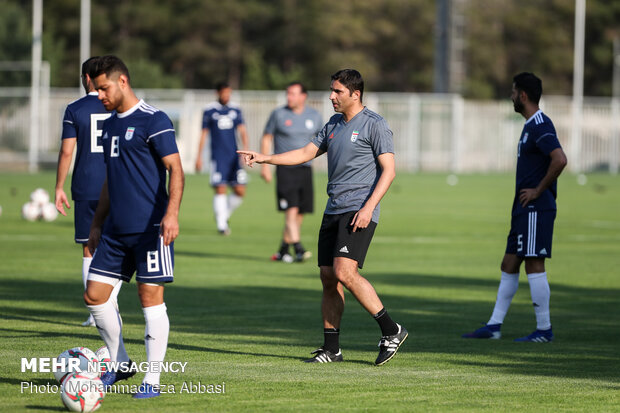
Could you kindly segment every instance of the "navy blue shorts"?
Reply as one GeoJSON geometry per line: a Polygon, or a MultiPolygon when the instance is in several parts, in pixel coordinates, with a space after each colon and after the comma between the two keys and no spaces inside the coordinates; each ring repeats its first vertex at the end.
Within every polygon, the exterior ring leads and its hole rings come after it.
{"type": "Polygon", "coordinates": [[[75,238],[75,243],[87,244],[91,226],[95,211],[98,204],[98,200],[83,200],[85,201],[75,200],[74,203],[74,216],[75,238]]]}
{"type": "Polygon", "coordinates": [[[513,216],[511,222],[511,228],[507,240],[506,253],[515,255],[525,258],[551,258],[554,222],[556,215],[556,211],[532,211],[521,215],[513,216]]]}
{"type": "Polygon", "coordinates": [[[173,282],[174,253],[173,243],[168,246],[164,246],[163,239],[158,232],[150,232],[134,234],[102,234],[101,238],[94,255],[90,268],[90,273],[119,279],[129,282],[136,271],[136,281],[144,283],[164,283],[173,282]]]}
{"type": "Polygon", "coordinates": [[[233,158],[227,159],[212,159],[211,163],[210,180],[212,186],[228,185],[231,186],[243,185],[247,184],[247,172],[240,166],[239,157],[235,155],[233,158]]]}

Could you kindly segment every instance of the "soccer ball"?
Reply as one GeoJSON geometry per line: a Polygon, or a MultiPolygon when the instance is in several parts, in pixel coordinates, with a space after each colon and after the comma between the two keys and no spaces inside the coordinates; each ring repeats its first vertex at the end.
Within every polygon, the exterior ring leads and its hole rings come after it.
{"type": "Polygon", "coordinates": [[[89,363],[97,362],[99,360],[93,351],[85,347],[76,347],[65,351],[58,356],[57,360],[65,366],[64,371],[61,369],[54,371],[55,378],[62,384],[65,379],[74,373],[88,372],[89,363]],[[73,358],[79,359],[78,368],[72,369],[67,360],[73,358]]]}
{"type": "Polygon", "coordinates": [[[99,374],[102,375],[109,370],[109,365],[107,364],[111,361],[110,357],[109,349],[105,346],[101,346],[95,353],[97,358],[99,362],[99,374]]]}
{"type": "Polygon", "coordinates": [[[31,193],[30,198],[31,201],[41,206],[48,203],[50,200],[49,194],[48,193],[45,189],[41,188],[37,188],[31,193]]]}
{"type": "Polygon", "coordinates": [[[24,204],[22,208],[22,217],[27,220],[30,221],[35,221],[39,218],[41,211],[41,209],[39,205],[33,202],[29,202],[25,204],[24,204]]]}
{"type": "Polygon", "coordinates": [[[41,215],[44,220],[48,222],[54,221],[57,217],[58,216],[58,212],[54,204],[52,203],[47,203],[42,206],[41,211],[41,215]]]}
{"type": "Polygon", "coordinates": [[[62,386],[61,395],[61,399],[66,408],[71,411],[80,412],[92,412],[100,408],[105,395],[104,390],[104,386],[100,379],[96,374],[88,373],[75,373],[66,379],[62,386]]]}

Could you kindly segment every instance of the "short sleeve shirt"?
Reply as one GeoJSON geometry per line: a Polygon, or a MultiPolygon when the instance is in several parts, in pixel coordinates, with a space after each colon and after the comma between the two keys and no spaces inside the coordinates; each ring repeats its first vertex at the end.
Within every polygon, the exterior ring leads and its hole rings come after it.
{"type": "MultiPolygon", "coordinates": [[[[276,109],[272,112],[266,125],[264,130],[264,134],[270,134],[274,136],[274,153],[277,154],[301,148],[307,145],[319,132],[323,124],[320,114],[312,108],[306,106],[302,113],[298,114],[285,106],[276,109]]],[[[301,165],[310,166],[312,162],[308,162],[301,165]]]]}
{"type": "Polygon", "coordinates": [[[110,201],[110,212],[104,227],[105,232],[116,234],[139,233],[158,231],[161,220],[166,212],[169,198],[166,187],[167,172],[161,158],[178,152],[173,125],[168,115],[141,101],[131,109],[122,113],[115,113],[103,123],[103,142],[106,165],[109,197],[110,201]]]}
{"type": "Polygon", "coordinates": [[[540,109],[526,121],[519,140],[517,155],[517,162],[515,196],[513,203],[512,215],[518,215],[532,211],[556,210],[557,180],[535,200],[523,208],[519,201],[519,193],[522,188],[536,188],[548,171],[551,160],[550,153],[554,150],[561,147],[553,123],[540,109]]]}
{"type": "MultiPolygon", "coordinates": [[[[327,192],[329,197],[325,210],[325,214],[339,214],[361,209],[374,190],[381,173],[381,169],[377,159],[379,155],[386,153],[394,153],[393,134],[384,118],[366,107],[346,123],[342,114],[333,115],[312,142],[321,150],[327,152],[328,166],[328,179],[327,192]]],[[[378,204],[371,217],[374,222],[378,222],[380,209],[378,204]]]]}
{"type": "Polygon", "coordinates": [[[223,105],[218,102],[213,102],[206,107],[203,113],[202,129],[209,129],[210,135],[210,142],[211,156],[212,160],[221,161],[228,161],[238,156],[236,152],[237,150],[236,131],[238,126],[244,123],[241,110],[236,104],[223,105]]]}
{"type": "Polygon", "coordinates": [[[88,200],[98,200],[105,177],[105,167],[103,149],[101,142],[103,121],[111,115],[99,100],[95,91],[69,104],[65,111],[62,129],[62,139],[76,138],[76,154],[71,183],[72,199],[81,201],[88,200]]]}

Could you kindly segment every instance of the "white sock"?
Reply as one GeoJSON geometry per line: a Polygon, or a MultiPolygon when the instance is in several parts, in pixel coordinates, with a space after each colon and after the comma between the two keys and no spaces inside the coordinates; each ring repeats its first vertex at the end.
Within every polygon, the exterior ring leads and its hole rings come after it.
{"type": "Polygon", "coordinates": [[[243,198],[233,193],[232,193],[228,195],[228,208],[229,218],[235,210],[242,204],[243,198]]]}
{"type": "MultiPolygon", "coordinates": [[[[163,362],[167,347],[169,331],[169,320],[167,314],[165,302],[159,305],[143,308],[143,311],[146,323],[145,332],[145,343],[147,358],[147,362],[163,362]]],[[[159,386],[160,373],[148,371],[145,375],[143,382],[156,386],[159,386]]]]}
{"type": "Polygon", "coordinates": [[[550,289],[547,278],[546,272],[527,274],[530,287],[531,296],[535,312],[538,330],[547,330],[551,328],[549,304],[550,300],[550,289]]]}
{"type": "Polygon", "coordinates": [[[487,324],[502,324],[509,308],[512,300],[518,288],[519,273],[510,274],[502,271],[500,283],[498,290],[495,306],[491,317],[487,324]]]}
{"type": "Polygon", "coordinates": [[[124,346],[122,331],[122,326],[120,316],[116,308],[115,304],[111,299],[103,304],[97,305],[87,306],[94,318],[100,335],[108,349],[110,353],[110,357],[111,361],[125,362],[130,361],[124,346]]]}
{"type": "Polygon", "coordinates": [[[123,282],[122,281],[115,285],[110,295],[109,302],[110,300],[114,302],[118,312],[118,295],[122,286],[123,282]]]}
{"type": "Polygon", "coordinates": [[[215,194],[213,200],[213,205],[216,222],[217,229],[221,231],[225,230],[229,227],[227,222],[229,215],[227,202],[227,198],[226,194],[215,194]]]}
{"type": "Polygon", "coordinates": [[[92,261],[92,257],[83,257],[82,276],[84,286],[84,290],[86,290],[87,286],[88,275],[90,266],[92,261]]]}

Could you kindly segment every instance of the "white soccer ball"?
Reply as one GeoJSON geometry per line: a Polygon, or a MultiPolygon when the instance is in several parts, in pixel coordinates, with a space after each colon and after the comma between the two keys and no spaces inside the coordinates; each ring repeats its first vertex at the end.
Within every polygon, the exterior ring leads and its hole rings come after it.
{"type": "Polygon", "coordinates": [[[41,209],[39,205],[33,202],[29,202],[25,204],[24,204],[22,208],[22,217],[27,220],[30,221],[36,221],[39,217],[41,213],[41,209]]]}
{"type": "Polygon", "coordinates": [[[71,411],[80,412],[93,412],[100,408],[105,395],[104,390],[104,385],[100,379],[96,374],[82,373],[75,373],[66,379],[61,388],[61,399],[66,408],[71,411]]]}
{"type": "Polygon", "coordinates": [[[45,189],[41,188],[37,188],[31,193],[30,198],[31,201],[41,206],[48,203],[50,200],[49,194],[48,193],[45,189]]]}
{"type": "Polygon", "coordinates": [[[98,361],[96,354],[86,347],[74,347],[76,348],[69,349],[60,354],[57,359],[64,368],[57,369],[54,373],[55,378],[62,384],[65,379],[74,373],[88,372],[89,363],[99,362],[98,361]],[[75,365],[69,364],[69,359],[79,359],[78,367],[72,368],[75,365]]]}
{"type": "Polygon", "coordinates": [[[41,215],[43,219],[44,220],[48,222],[54,221],[57,217],[58,216],[58,212],[54,204],[52,203],[45,203],[41,209],[41,215]]]}
{"type": "Polygon", "coordinates": [[[99,374],[100,376],[107,372],[109,368],[109,364],[111,360],[110,358],[110,354],[108,348],[105,346],[101,346],[95,353],[97,358],[99,362],[99,374]]]}

